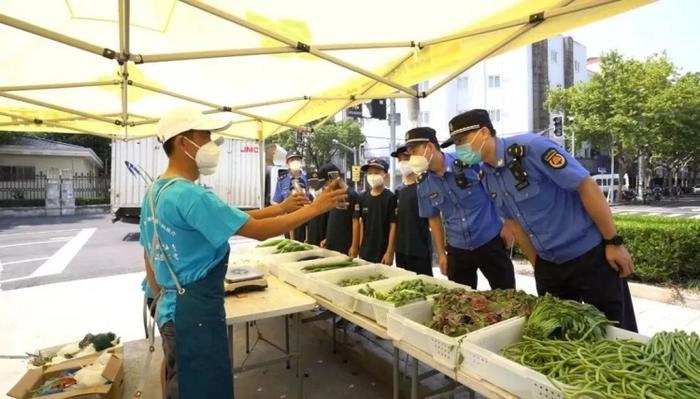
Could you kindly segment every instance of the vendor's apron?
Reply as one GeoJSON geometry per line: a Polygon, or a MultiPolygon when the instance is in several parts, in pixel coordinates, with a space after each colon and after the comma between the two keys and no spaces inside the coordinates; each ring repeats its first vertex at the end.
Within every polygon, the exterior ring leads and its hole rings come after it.
{"type": "MultiPolygon", "coordinates": [[[[157,216],[155,211],[157,200],[161,193],[176,181],[187,180],[183,178],[174,178],[168,182],[154,195],[153,186],[148,190],[154,229],[150,254],[151,264],[155,265],[156,248],[160,248],[167,268],[176,286],[175,290],[162,287],[161,292],[176,292],[175,326],[177,374],[180,399],[212,398],[221,399],[233,398],[233,381],[224,308],[224,280],[227,269],[228,252],[221,262],[216,266],[201,280],[182,286],[173,269],[157,233],[157,216]]],[[[155,323],[151,327],[149,351],[152,353],[156,349],[153,340],[155,323]]],[[[158,305],[161,295],[152,303],[156,308],[155,322],[158,318],[158,305]]],[[[140,398],[144,382],[135,395],[140,398]]],[[[149,367],[151,357],[149,352],[145,368],[149,367]]],[[[145,369],[144,375],[148,374],[145,369]]]]}

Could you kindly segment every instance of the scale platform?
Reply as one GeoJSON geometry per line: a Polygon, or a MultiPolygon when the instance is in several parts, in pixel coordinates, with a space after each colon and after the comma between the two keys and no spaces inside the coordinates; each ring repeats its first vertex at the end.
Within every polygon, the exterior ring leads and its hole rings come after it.
{"type": "Polygon", "coordinates": [[[240,266],[228,268],[225,278],[224,283],[225,292],[232,294],[243,292],[262,290],[268,286],[267,282],[262,274],[255,267],[240,266]]]}

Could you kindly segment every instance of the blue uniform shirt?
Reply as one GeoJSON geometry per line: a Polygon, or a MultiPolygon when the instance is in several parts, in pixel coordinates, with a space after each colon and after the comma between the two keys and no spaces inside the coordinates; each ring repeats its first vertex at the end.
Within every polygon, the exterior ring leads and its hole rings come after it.
{"type": "Polygon", "coordinates": [[[442,177],[431,171],[426,172],[418,186],[418,200],[420,217],[427,218],[435,217],[441,214],[446,233],[448,244],[453,247],[469,250],[473,250],[487,243],[498,235],[503,226],[502,221],[498,216],[493,203],[479,181],[479,166],[466,167],[462,170],[470,184],[467,188],[460,188],[455,179],[455,172],[453,166],[456,156],[451,153],[445,153],[445,173],[442,177]]]}
{"type": "Polygon", "coordinates": [[[602,238],[597,228],[584,208],[577,190],[578,186],[590,174],[576,159],[554,142],[543,137],[532,134],[524,134],[504,138],[496,137],[496,152],[498,163],[495,168],[488,165],[483,166],[485,174],[482,183],[495,202],[500,215],[504,218],[517,220],[528,235],[538,254],[543,259],[556,263],[564,263],[583,254],[600,243],[602,238]],[[520,161],[526,173],[529,186],[517,191],[515,178],[507,166],[513,158],[507,155],[506,149],[513,144],[525,145],[525,155],[520,161]]]}
{"type": "MultiPolygon", "coordinates": [[[[289,196],[292,189],[292,176],[289,172],[284,178],[278,180],[277,184],[272,200],[275,203],[280,203],[284,201],[289,196]]],[[[300,180],[305,188],[308,188],[306,175],[302,172],[300,176],[300,180]]],[[[309,198],[312,199],[312,198],[309,193],[309,198]]]]}
{"type": "MultiPolygon", "coordinates": [[[[207,275],[209,271],[221,262],[229,250],[228,240],[248,221],[249,215],[235,208],[229,207],[212,192],[189,181],[177,181],[159,193],[159,190],[169,179],[160,179],[155,182],[156,208],[158,219],[158,234],[173,269],[182,286],[198,281],[207,275]]],[[[153,234],[153,220],[148,193],[142,202],[140,229],[140,243],[150,255],[153,234]]],[[[157,250],[153,268],[158,286],[174,290],[176,286],[167,268],[161,251],[157,250]]],[[[161,326],[169,321],[174,321],[176,293],[168,291],[163,293],[159,302],[159,317],[157,321],[161,326]]]]}

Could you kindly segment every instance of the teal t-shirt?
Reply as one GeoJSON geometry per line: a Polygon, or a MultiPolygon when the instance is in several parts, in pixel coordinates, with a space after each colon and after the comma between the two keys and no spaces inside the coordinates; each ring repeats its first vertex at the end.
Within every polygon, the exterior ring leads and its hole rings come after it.
{"type": "MultiPolygon", "coordinates": [[[[172,179],[158,179],[154,184],[156,203],[158,234],[171,266],[181,285],[185,286],[201,279],[207,275],[211,269],[221,262],[229,250],[228,240],[248,221],[249,215],[241,210],[228,206],[212,192],[187,180],[176,181],[161,191],[162,186],[172,179]]],[[[154,220],[148,192],[142,203],[140,223],[140,242],[150,256],[153,234],[154,220]]],[[[176,286],[168,270],[161,249],[156,249],[155,254],[155,261],[151,261],[158,286],[175,291],[176,286]]],[[[162,293],[158,306],[159,316],[157,322],[161,326],[170,321],[174,321],[176,292],[167,291],[162,293]]]]}

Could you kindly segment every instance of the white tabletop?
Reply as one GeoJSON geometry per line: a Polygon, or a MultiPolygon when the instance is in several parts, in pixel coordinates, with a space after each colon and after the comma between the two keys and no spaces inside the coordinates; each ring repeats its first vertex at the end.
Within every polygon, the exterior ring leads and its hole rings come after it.
{"type": "Polygon", "coordinates": [[[316,300],[291,286],[282,282],[277,278],[269,274],[265,276],[268,286],[265,290],[244,293],[239,295],[227,295],[225,302],[226,320],[228,324],[242,323],[287,315],[314,309],[316,305],[316,300]]]}
{"type": "Polygon", "coordinates": [[[314,295],[313,297],[315,298],[319,305],[327,309],[337,315],[383,339],[390,339],[387,332],[386,328],[381,326],[375,321],[356,313],[351,312],[341,307],[336,305],[322,297],[314,295]]]}

